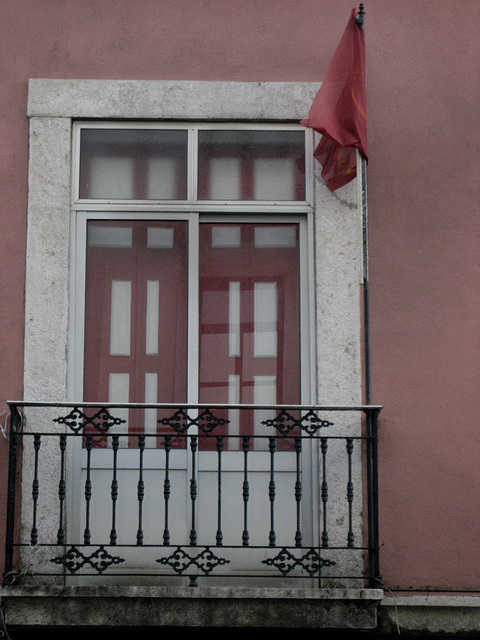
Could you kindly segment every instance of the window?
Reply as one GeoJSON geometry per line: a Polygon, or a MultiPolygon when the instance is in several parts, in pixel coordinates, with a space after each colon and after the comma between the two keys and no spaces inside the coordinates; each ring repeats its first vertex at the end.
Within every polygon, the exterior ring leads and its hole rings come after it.
{"type": "Polygon", "coordinates": [[[80,160],[79,195],[81,199],[171,200],[185,200],[187,196],[187,130],[129,128],[125,129],[99,128],[84,128],[80,131],[80,160]]]}
{"type": "MultiPolygon", "coordinates": [[[[309,324],[302,324],[301,336],[310,335],[310,351],[302,357],[302,363],[311,355],[309,398],[316,402],[357,403],[360,397],[360,322],[358,287],[361,276],[361,238],[354,181],[339,194],[331,194],[324,188],[312,157],[316,142],[312,133],[297,125],[290,127],[279,123],[298,122],[305,117],[318,90],[318,83],[251,83],[33,79],[29,81],[28,112],[30,128],[30,160],[26,281],[25,363],[24,397],[30,399],[67,399],[77,401],[83,397],[83,319],[83,301],[87,221],[96,219],[169,218],[209,221],[233,220],[236,215],[244,222],[261,219],[292,222],[295,215],[307,224],[302,243],[301,278],[307,268],[308,308],[309,324]],[[223,130],[232,136],[236,130],[287,130],[305,134],[305,200],[200,200],[198,181],[200,150],[223,130]],[[158,149],[160,136],[170,136],[170,129],[181,133],[169,138],[169,166],[185,165],[185,138],[187,147],[186,173],[173,199],[162,200],[157,188],[152,199],[132,199],[123,194],[97,193],[87,198],[85,169],[94,155],[94,139],[103,130],[105,139],[123,132],[156,131],[157,141],[148,145],[158,149]],[[90,160],[80,167],[80,134],[84,135],[85,151],[90,144],[90,160]],[[171,125],[160,124],[160,119],[171,119],[171,125]],[[229,118],[234,124],[222,125],[229,118]],[[204,127],[191,124],[206,122],[204,127]]],[[[207,156],[215,158],[210,146],[207,156]]]]}
{"type": "Polygon", "coordinates": [[[201,127],[159,127],[143,125],[122,127],[82,126],[78,131],[80,152],[78,192],[79,200],[202,201],[291,201],[298,202],[306,200],[305,166],[305,131],[300,128],[271,127],[216,127],[212,125],[201,127]]]}
{"type": "MultiPolygon", "coordinates": [[[[85,301],[79,306],[85,308],[83,399],[90,402],[245,404],[299,404],[306,399],[308,362],[301,355],[308,352],[309,333],[301,336],[302,314],[308,316],[306,218],[303,214],[275,213],[279,203],[295,208],[306,203],[305,158],[305,130],[299,126],[207,125],[77,125],[78,158],[78,205],[89,204],[89,212],[78,213],[80,239],[85,235],[85,301]],[[124,202],[149,202],[148,214],[116,209],[124,202]]],[[[147,410],[142,420],[131,421],[131,429],[160,433],[157,413],[147,410]]],[[[229,436],[258,432],[260,421],[240,427],[232,409],[229,416],[229,436]]]]}
{"type": "Polygon", "coordinates": [[[199,146],[198,161],[199,165],[198,196],[199,200],[233,200],[300,201],[305,200],[305,136],[303,131],[273,130],[222,130],[200,130],[199,135],[199,146]]]}
{"type": "MultiPolygon", "coordinates": [[[[297,124],[305,116],[318,89],[317,83],[250,83],[32,79],[29,84],[30,163],[27,237],[24,399],[42,402],[80,402],[86,395],[124,397],[127,377],[130,398],[185,398],[190,402],[255,398],[255,390],[265,398],[301,398],[302,403],[357,404],[360,396],[359,232],[354,184],[335,195],[324,189],[313,162],[314,136],[297,124]],[[169,297],[165,316],[164,262],[169,262],[169,297]],[[91,357],[100,360],[104,369],[98,375],[88,364],[91,357]],[[158,360],[162,351],[167,361],[152,369],[149,362],[158,360]],[[256,328],[262,339],[253,341],[248,331],[256,328]],[[113,359],[125,361],[124,369],[113,367],[113,359]],[[142,351],[142,361],[133,366],[131,359],[142,351]],[[279,265],[275,279],[268,269],[279,265]],[[287,378],[296,375],[297,387],[287,378]],[[174,336],[166,345],[162,336],[174,336]]],[[[74,449],[69,480],[69,520],[75,533],[84,530],[81,511],[85,450],[74,449]]],[[[106,529],[110,526],[103,514],[110,492],[112,450],[95,448],[95,473],[99,473],[98,511],[106,529]]],[[[318,473],[316,456],[304,455],[304,472],[312,480],[311,495],[305,497],[314,531],[318,473]]],[[[124,442],[119,457],[129,494],[135,501],[135,451],[124,442]]],[[[182,496],[187,496],[190,473],[187,450],[176,448],[172,460],[182,496]]],[[[129,429],[157,429],[147,408],[139,420],[129,420],[129,429]]],[[[176,515],[176,541],[183,536],[189,515],[185,499],[183,512],[176,515]]],[[[215,452],[205,451],[208,469],[202,469],[207,490],[215,468],[215,452]]],[[[238,474],[240,451],[229,451],[229,473],[238,474]]],[[[50,473],[44,495],[57,496],[58,478],[50,473]]],[[[156,470],[161,449],[146,451],[146,461],[156,470]]],[[[52,428],[51,420],[29,422],[40,431],[52,428]]],[[[231,430],[236,428],[234,403],[228,405],[231,430]]],[[[257,468],[267,469],[268,452],[253,451],[264,462],[257,468]]],[[[211,526],[209,509],[198,509],[206,521],[201,526],[211,526]]],[[[25,491],[22,499],[30,510],[31,494],[25,491]]],[[[289,460],[283,472],[294,482],[289,460]]],[[[144,513],[155,519],[158,504],[144,513]]],[[[29,461],[22,472],[31,480],[29,461]]],[[[242,503],[228,501],[239,512],[242,503]]],[[[248,427],[255,430],[263,418],[248,427]]]]}

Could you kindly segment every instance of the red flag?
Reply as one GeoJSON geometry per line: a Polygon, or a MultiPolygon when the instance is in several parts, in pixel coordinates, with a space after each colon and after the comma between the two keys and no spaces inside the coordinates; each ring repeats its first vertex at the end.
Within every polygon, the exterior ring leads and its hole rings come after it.
{"type": "Polygon", "coordinates": [[[327,70],[321,86],[311,106],[308,119],[300,121],[303,125],[309,127],[323,135],[315,151],[314,155],[322,165],[322,176],[328,188],[333,191],[353,180],[356,176],[356,148],[367,160],[367,129],[365,75],[365,44],[364,29],[356,22],[356,9],[353,9],[350,20],[327,70]]]}

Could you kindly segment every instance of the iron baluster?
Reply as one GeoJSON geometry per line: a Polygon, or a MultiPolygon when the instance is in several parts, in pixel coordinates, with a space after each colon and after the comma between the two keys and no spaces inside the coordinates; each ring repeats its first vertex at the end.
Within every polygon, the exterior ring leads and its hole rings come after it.
{"type": "Polygon", "coordinates": [[[169,474],[170,469],[169,469],[171,445],[171,436],[166,435],[164,440],[165,458],[165,468],[164,491],[164,529],[163,538],[164,544],[168,546],[170,543],[169,518],[169,504],[171,488],[169,474]]]}
{"type": "Polygon", "coordinates": [[[138,514],[137,546],[143,545],[144,536],[142,524],[143,512],[143,503],[145,491],[145,488],[143,476],[143,459],[145,447],[145,435],[138,435],[139,461],[139,479],[137,485],[138,514]]]}
{"type": "Polygon", "coordinates": [[[275,473],[274,463],[275,463],[276,437],[270,437],[269,440],[270,462],[270,476],[269,489],[270,511],[270,521],[271,525],[269,537],[269,546],[273,547],[276,543],[276,537],[274,521],[275,513],[275,500],[276,496],[275,473]]]}
{"type": "Polygon", "coordinates": [[[349,513],[349,529],[347,537],[347,544],[348,548],[354,548],[353,517],[353,507],[354,491],[352,479],[352,462],[353,442],[353,438],[347,438],[346,446],[348,458],[348,474],[347,493],[347,497],[349,513]]]}
{"type": "Polygon", "coordinates": [[[299,548],[302,544],[301,517],[302,484],[301,477],[301,459],[302,441],[300,437],[296,437],[295,440],[296,464],[296,473],[295,494],[297,518],[297,529],[295,537],[295,545],[299,548]]]}
{"type": "Polygon", "coordinates": [[[11,406],[10,413],[9,454],[7,511],[6,524],[6,539],[5,562],[5,568],[3,578],[3,584],[7,585],[12,583],[14,579],[13,572],[13,558],[15,527],[16,477],[17,467],[18,440],[21,424],[21,417],[19,412],[17,406],[11,406]]]}
{"type": "Polygon", "coordinates": [[[67,439],[65,433],[60,436],[61,465],[60,470],[60,476],[58,492],[60,506],[59,511],[59,527],[57,535],[57,544],[61,545],[65,543],[64,514],[64,507],[66,494],[65,471],[65,457],[66,443],[67,439]]]}
{"type": "Polygon", "coordinates": [[[196,519],[196,506],[197,492],[196,469],[196,455],[198,448],[198,440],[197,436],[192,436],[190,445],[192,457],[192,474],[190,484],[191,508],[191,520],[190,543],[195,546],[197,542],[196,519]]]}
{"type": "Polygon", "coordinates": [[[218,503],[218,524],[217,529],[216,540],[217,546],[222,546],[223,542],[222,521],[222,460],[223,440],[223,436],[217,436],[216,440],[216,444],[218,456],[218,466],[217,475],[218,493],[217,497],[218,503]]]}
{"type": "Polygon", "coordinates": [[[367,438],[367,471],[368,493],[368,538],[369,552],[368,561],[369,581],[371,587],[376,587],[380,578],[379,557],[379,531],[378,508],[378,417],[380,409],[376,409],[367,412],[366,416],[367,438]]]}
{"type": "Polygon", "coordinates": [[[36,545],[38,541],[37,516],[37,510],[39,494],[38,463],[39,465],[39,453],[41,445],[41,434],[34,434],[34,476],[32,484],[33,515],[33,517],[30,540],[32,546],[36,545]]]}
{"type": "Polygon", "coordinates": [[[326,471],[327,463],[327,458],[328,442],[326,438],[321,438],[322,467],[322,479],[321,492],[323,511],[322,517],[323,517],[322,543],[322,547],[327,548],[329,545],[329,539],[327,525],[327,513],[328,493],[327,470],[326,471]]]}
{"type": "Polygon", "coordinates": [[[244,435],[243,440],[244,464],[244,477],[242,490],[244,507],[244,527],[242,537],[242,542],[243,546],[249,546],[248,518],[248,511],[249,491],[248,468],[248,456],[250,444],[250,438],[244,435]]]}
{"type": "Polygon", "coordinates": [[[112,524],[110,536],[110,541],[111,545],[115,546],[117,541],[116,520],[116,508],[118,497],[117,463],[117,457],[119,445],[119,436],[115,434],[112,438],[113,462],[113,474],[111,486],[112,515],[112,524]]]}
{"type": "Polygon", "coordinates": [[[86,514],[85,519],[86,519],[84,531],[84,544],[88,546],[91,542],[90,519],[90,509],[92,494],[91,471],[91,454],[93,446],[93,435],[89,433],[86,437],[85,447],[87,454],[85,493],[85,504],[86,514]]]}

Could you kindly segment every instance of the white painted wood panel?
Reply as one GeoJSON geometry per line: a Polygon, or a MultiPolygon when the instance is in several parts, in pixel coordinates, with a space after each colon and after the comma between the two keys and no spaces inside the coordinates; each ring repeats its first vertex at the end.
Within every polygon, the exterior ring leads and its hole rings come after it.
{"type": "Polygon", "coordinates": [[[90,247],[103,248],[132,248],[132,227],[123,227],[101,226],[94,225],[89,227],[88,234],[88,244],[90,247]]]}
{"type": "Polygon", "coordinates": [[[147,294],[146,317],[146,355],[158,355],[159,325],[159,303],[160,285],[158,280],[147,280],[147,294]]]}
{"type": "Polygon", "coordinates": [[[239,200],[241,193],[241,162],[239,158],[219,158],[210,160],[210,191],[209,195],[211,200],[239,200]]]}
{"type": "MultiPolygon", "coordinates": [[[[228,382],[228,400],[229,404],[236,405],[240,404],[240,376],[235,374],[230,374],[228,382]]],[[[240,409],[229,409],[228,414],[229,423],[228,428],[229,436],[238,436],[240,432],[240,409]]],[[[239,449],[239,444],[240,442],[238,437],[229,437],[229,449],[234,450],[239,449]]]]}
{"type": "MultiPolygon", "coordinates": [[[[158,399],[158,395],[157,391],[158,387],[158,377],[156,373],[145,373],[145,403],[149,404],[156,403],[158,399]]],[[[157,430],[157,411],[154,409],[147,409],[145,411],[144,428],[145,434],[156,434],[157,430]]],[[[156,439],[151,437],[147,437],[145,444],[147,448],[156,448],[156,439]]]]}
{"type": "Polygon", "coordinates": [[[254,357],[276,357],[277,353],[277,286],[275,282],[256,282],[254,285],[254,357]]]}
{"type": "Polygon", "coordinates": [[[293,159],[287,158],[258,158],[253,160],[254,192],[253,200],[295,200],[295,163],[293,159]]]}
{"type": "Polygon", "coordinates": [[[131,309],[131,282],[114,280],[111,286],[111,315],[110,338],[110,355],[115,356],[130,356],[130,350],[131,309]]]}
{"type": "Polygon", "coordinates": [[[147,160],[147,199],[159,199],[163,200],[170,199],[175,199],[178,197],[176,191],[177,175],[177,165],[175,159],[169,158],[155,158],[149,157],[147,160]]]}
{"type": "Polygon", "coordinates": [[[147,247],[150,249],[169,249],[173,248],[174,244],[174,229],[166,227],[149,227],[147,231],[147,247]]]}
{"type": "Polygon", "coordinates": [[[240,282],[236,281],[229,282],[229,357],[239,357],[240,355],[241,344],[240,333],[240,282]]]}
{"type": "Polygon", "coordinates": [[[230,225],[228,226],[214,226],[212,229],[212,247],[217,248],[236,248],[241,246],[241,238],[240,227],[230,225]]]}
{"type": "Polygon", "coordinates": [[[269,227],[263,226],[259,226],[255,228],[255,237],[254,239],[256,248],[295,248],[297,243],[296,238],[296,226],[273,226],[269,227]]]}
{"type": "Polygon", "coordinates": [[[96,199],[104,199],[113,197],[117,199],[132,199],[134,195],[133,186],[133,160],[129,158],[111,157],[93,156],[91,166],[89,197],[96,199]]]}
{"type": "MultiPolygon", "coordinates": [[[[129,402],[130,394],[130,376],[126,373],[110,373],[109,378],[109,403],[125,403],[129,402]]],[[[108,433],[115,433],[115,431],[120,431],[123,433],[128,433],[128,409],[124,408],[115,408],[115,417],[125,420],[125,423],[118,427],[113,427],[108,433]]],[[[124,436],[120,438],[120,447],[128,447],[128,436],[124,436]]],[[[111,437],[107,440],[111,447],[112,441],[111,437]]]]}
{"type": "MultiPolygon", "coordinates": [[[[263,375],[259,376],[254,376],[254,404],[265,405],[272,405],[276,404],[277,388],[276,376],[263,375]]],[[[257,409],[255,413],[254,431],[256,435],[271,435],[271,431],[261,422],[275,417],[275,410],[267,409],[257,409]]],[[[263,448],[268,449],[268,441],[262,438],[256,442],[256,449],[263,448]]]]}

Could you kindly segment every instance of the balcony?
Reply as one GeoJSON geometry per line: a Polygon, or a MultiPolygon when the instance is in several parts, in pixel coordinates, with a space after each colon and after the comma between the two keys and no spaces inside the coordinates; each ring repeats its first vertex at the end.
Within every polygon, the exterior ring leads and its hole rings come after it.
{"type": "Polygon", "coordinates": [[[176,609],[175,624],[206,626],[335,626],[349,628],[373,628],[376,607],[381,594],[378,557],[377,452],[377,424],[381,406],[347,406],[119,405],[11,402],[7,529],[3,585],[12,625],[32,618],[32,607],[40,607],[43,624],[69,624],[59,608],[67,599],[70,623],[93,598],[99,618],[93,625],[117,625],[129,601],[129,625],[138,617],[146,624],[167,624],[176,609]],[[144,604],[149,602],[148,612],[163,611],[157,622],[145,622],[144,604]],[[201,600],[203,614],[194,616],[192,610],[201,600]],[[232,622],[232,610],[240,612],[232,622]]]}

